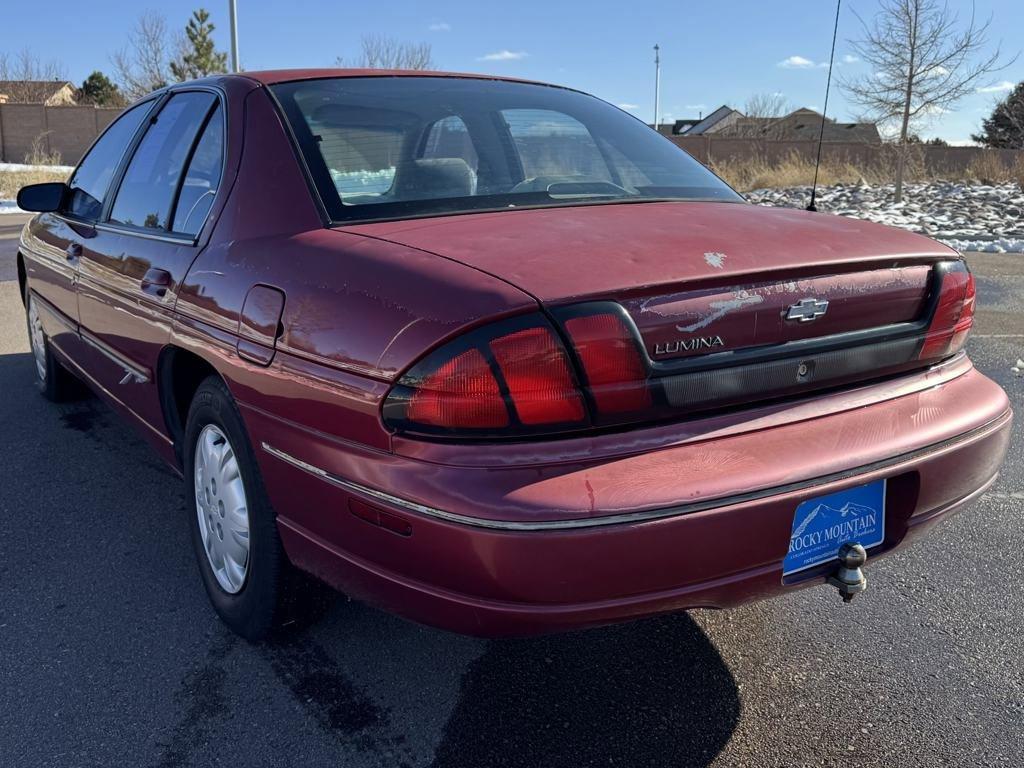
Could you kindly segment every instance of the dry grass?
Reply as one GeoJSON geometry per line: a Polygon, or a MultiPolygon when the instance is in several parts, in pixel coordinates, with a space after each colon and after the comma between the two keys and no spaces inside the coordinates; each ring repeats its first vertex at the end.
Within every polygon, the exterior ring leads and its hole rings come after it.
{"type": "MultiPolygon", "coordinates": [[[[814,177],[814,163],[793,155],[777,163],[769,163],[762,158],[713,164],[711,169],[739,191],[747,191],[764,188],[780,188],[810,185],[814,177]]],[[[884,181],[874,169],[861,168],[849,163],[836,164],[823,162],[818,175],[819,185],[828,185],[842,183],[856,183],[862,178],[871,184],[880,183],[884,181]]]]}
{"type": "Polygon", "coordinates": [[[8,171],[0,170],[0,200],[13,200],[21,187],[30,184],[52,181],[67,181],[68,174],[64,171],[42,170],[16,171],[8,171]]]}
{"type": "Polygon", "coordinates": [[[25,156],[24,160],[25,164],[36,165],[61,165],[61,155],[59,151],[51,150],[47,149],[47,137],[50,132],[45,132],[36,136],[33,140],[29,151],[25,156]]]}
{"type": "Polygon", "coordinates": [[[1024,155],[1018,155],[1011,170],[1011,178],[1024,190],[1024,155]]]}
{"type": "MultiPolygon", "coordinates": [[[[713,164],[712,169],[740,192],[764,188],[779,188],[811,185],[814,175],[814,162],[794,153],[780,161],[771,163],[762,158],[739,161],[729,161],[713,164]]],[[[906,162],[905,182],[931,181],[941,179],[971,183],[992,184],[1015,182],[1024,188],[1024,155],[1018,157],[1012,166],[1007,165],[996,152],[985,152],[978,156],[967,170],[956,174],[928,171],[925,166],[923,147],[910,146],[906,162]]],[[[894,148],[884,148],[877,161],[867,166],[846,162],[839,163],[823,160],[819,175],[819,185],[844,184],[855,183],[862,179],[872,185],[892,183],[895,177],[896,156],[894,148]]]]}
{"type": "MultiPolygon", "coordinates": [[[[968,170],[970,178],[982,184],[998,184],[1015,180],[1013,169],[1005,163],[997,152],[986,151],[973,160],[968,170]]],[[[1019,157],[1015,166],[1024,169],[1019,157]]],[[[1021,178],[1018,173],[1017,179],[1021,178]]]]}

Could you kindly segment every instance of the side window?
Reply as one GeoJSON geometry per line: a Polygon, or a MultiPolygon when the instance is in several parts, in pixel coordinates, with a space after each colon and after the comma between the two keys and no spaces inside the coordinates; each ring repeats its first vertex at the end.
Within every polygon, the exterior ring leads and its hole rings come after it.
{"type": "Polygon", "coordinates": [[[69,183],[71,191],[64,212],[70,215],[87,220],[98,219],[112,178],[126,150],[153,103],[149,101],[135,106],[124,113],[113,122],[93,146],[78,166],[69,183]]]}
{"type": "Polygon", "coordinates": [[[129,164],[115,198],[110,218],[112,222],[146,228],[166,230],[171,212],[171,207],[184,165],[199,130],[216,99],[212,94],[204,92],[184,92],[173,96],[164,106],[147,130],[129,164]]]}
{"type": "Polygon", "coordinates": [[[502,112],[519,157],[526,180],[541,177],[556,177],[569,179],[583,177],[589,180],[612,181],[609,170],[592,136],[584,125],[569,115],[553,110],[531,109],[510,109],[502,112]]]}
{"type": "Polygon", "coordinates": [[[222,168],[224,147],[224,124],[222,108],[218,105],[210,117],[196,146],[186,172],[175,208],[172,231],[195,236],[202,227],[211,208],[219,186],[222,168]]]}
{"type": "Polygon", "coordinates": [[[433,123],[428,132],[419,156],[423,159],[462,159],[475,173],[478,169],[478,157],[470,136],[467,127],[461,118],[453,115],[444,118],[433,123]]]}

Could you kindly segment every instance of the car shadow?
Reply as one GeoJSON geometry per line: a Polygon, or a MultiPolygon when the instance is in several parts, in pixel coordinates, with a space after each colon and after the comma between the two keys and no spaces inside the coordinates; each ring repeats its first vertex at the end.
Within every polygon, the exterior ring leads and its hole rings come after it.
{"type": "Polygon", "coordinates": [[[740,707],[737,685],[714,645],[690,616],[682,614],[538,639],[491,641],[481,657],[472,663],[463,680],[459,701],[447,724],[434,761],[435,768],[495,766],[555,768],[559,766],[707,766],[723,748],[738,724],[740,707]]]}

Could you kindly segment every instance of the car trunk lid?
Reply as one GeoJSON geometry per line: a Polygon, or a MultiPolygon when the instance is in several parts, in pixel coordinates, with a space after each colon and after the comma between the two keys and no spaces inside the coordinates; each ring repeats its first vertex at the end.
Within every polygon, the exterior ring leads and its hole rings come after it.
{"type": "Polygon", "coordinates": [[[750,285],[768,279],[784,280],[956,258],[955,251],[918,234],[845,217],[736,203],[687,201],[607,204],[503,211],[348,225],[343,230],[419,248],[468,265],[513,284],[550,306],[588,299],[623,299],[711,287],[750,285]]]}
{"type": "Polygon", "coordinates": [[[968,273],[953,250],[919,235],[843,217],[730,203],[685,202],[605,205],[479,214],[345,227],[352,231],[426,250],[462,262],[513,284],[537,298],[561,330],[587,392],[594,426],[674,418],[681,414],[852,385],[926,366],[960,348],[966,331],[954,339],[959,313],[949,314],[936,343],[926,346],[947,279],[952,302],[966,302],[968,273]],[[620,350],[635,342],[643,376],[625,375],[620,350]],[[614,413],[601,403],[615,403],[614,413]]]}

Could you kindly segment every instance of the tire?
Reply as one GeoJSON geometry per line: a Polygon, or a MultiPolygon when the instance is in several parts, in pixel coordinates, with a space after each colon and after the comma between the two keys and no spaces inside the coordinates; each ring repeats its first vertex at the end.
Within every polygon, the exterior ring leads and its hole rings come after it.
{"type": "Polygon", "coordinates": [[[191,535],[200,572],[208,596],[219,617],[236,633],[250,640],[260,640],[283,622],[285,610],[297,576],[284,553],[273,512],[239,412],[223,381],[211,375],[198,388],[190,405],[185,431],[185,456],[184,469],[191,535]],[[239,504],[244,507],[244,515],[239,513],[239,504]]]}
{"type": "Polygon", "coordinates": [[[26,323],[29,339],[30,347],[34,360],[36,386],[43,396],[53,402],[62,402],[74,399],[80,394],[80,388],[77,381],[56,358],[52,351],[49,339],[44,330],[39,316],[37,303],[26,285],[25,292],[26,323]]]}

